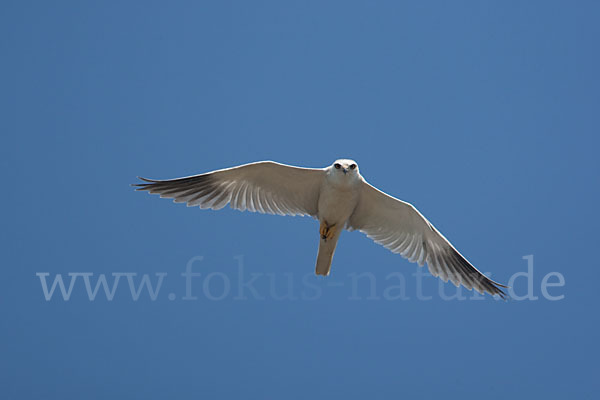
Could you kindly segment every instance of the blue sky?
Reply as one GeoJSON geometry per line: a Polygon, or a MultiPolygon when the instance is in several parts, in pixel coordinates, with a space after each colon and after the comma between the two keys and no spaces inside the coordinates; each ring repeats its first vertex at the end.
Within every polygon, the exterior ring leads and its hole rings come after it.
{"type": "MultiPolygon", "coordinates": [[[[2,169],[5,182],[2,200],[2,278],[0,282],[0,392],[9,399],[180,398],[432,398],[482,395],[491,398],[595,398],[599,394],[597,260],[592,254],[597,247],[600,104],[599,5],[592,1],[322,2],[3,2],[0,7],[2,169]],[[527,256],[533,255],[532,295],[538,300],[444,300],[433,277],[421,277],[422,300],[417,292],[417,267],[355,232],[343,233],[328,280],[312,277],[318,242],[318,224],[311,219],[257,215],[226,209],[216,212],[193,209],[131,190],[135,177],[172,178],[263,159],[322,168],[341,156],[356,159],[365,178],[379,188],[414,205],[480,269],[502,283],[528,268],[527,256]],[[101,289],[93,301],[87,296],[85,278],[94,284],[102,273],[112,285],[114,272],[122,275],[111,302],[101,289]],[[58,289],[47,302],[41,283],[61,275],[68,287],[70,273],[77,273],[70,298],[64,301],[58,289]],[[139,284],[145,273],[154,286],[163,277],[154,301],[144,287],[135,301],[127,283],[139,284]],[[553,302],[542,295],[542,280],[549,273],[561,274],[565,285],[548,288],[549,295],[565,297],[553,302]],[[399,271],[405,280],[405,297],[391,300],[389,291],[399,271]],[[193,300],[185,300],[185,267],[194,257],[192,285],[193,300]],[[257,296],[245,285],[254,277],[257,296]]],[[[514,292],[523,297],[529,288],[526,277],[514,280],[514,292]]],[[[445,285],[446,294],[457,293],[452,285],[445,285]]]]}

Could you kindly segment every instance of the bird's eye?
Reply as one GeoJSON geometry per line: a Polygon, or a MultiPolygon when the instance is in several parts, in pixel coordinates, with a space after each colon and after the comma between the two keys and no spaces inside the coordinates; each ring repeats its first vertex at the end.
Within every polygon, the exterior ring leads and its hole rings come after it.
{"type": "Polygon", "coordinates": [[[354,170],[356,168],[356,164],[352,164],[351,166],[350,164],[350,169],[354,170]]]}
{"type": "Polygon", "coordinates": [[[338,163],[335,163],[334,166],[336,169],[340,169],[341,167],[342,166],[338,163]]]}

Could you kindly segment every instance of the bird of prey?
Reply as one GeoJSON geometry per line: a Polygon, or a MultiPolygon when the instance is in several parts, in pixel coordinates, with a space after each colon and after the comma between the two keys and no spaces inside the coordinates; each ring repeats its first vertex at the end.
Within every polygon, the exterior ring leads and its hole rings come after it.
{"type": "Polygon", "coordinates": [[[231,208],[255,212],[284,215],[309,215],[320,222],[319,236],[320,240],[316,264],[316,275],[329,275],[334,252],[342,230],[359,230],[377,243],[413,262],[417,262],[421,266],[427,263],[430,273],[446,282],[450,279],[457,287],[461,284],[470,290],[474,289],[504,298],[505,294],[500,288],[505,286],[493,281],[482,274],[412,205],[388,195],[369,184],[361,175],[356,161],[348,159],[339,159],[326,168],[302,168],[269,161],[262,161],[192,176],[169,180],[153,180],[139,177],[144,183],[134,185],[139,190],[147,191],[189,206],[198,206],[203,209],[221,209],[229,203],[231,208]]]}

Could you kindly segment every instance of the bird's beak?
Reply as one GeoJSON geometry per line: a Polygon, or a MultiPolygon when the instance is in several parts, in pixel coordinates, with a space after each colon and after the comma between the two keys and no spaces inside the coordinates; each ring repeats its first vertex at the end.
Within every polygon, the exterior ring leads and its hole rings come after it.
{"type": "Polygon", "coordinates": [[[343,168],[343,172],[345,175],[348,171],[348,169],[347,168],[343,168]]]}

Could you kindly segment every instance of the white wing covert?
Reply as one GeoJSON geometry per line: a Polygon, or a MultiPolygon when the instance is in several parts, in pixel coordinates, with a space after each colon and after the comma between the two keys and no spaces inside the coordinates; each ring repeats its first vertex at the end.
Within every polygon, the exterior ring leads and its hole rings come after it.
{"type": "Polygon", "coordinates": [[[451,243],[413,206],[386,194],[364,181],[363,181],[358,205],[348,223],[348,230],[360,230],[377,243],[382,245],[394,253],[398,253],[412,262],[416,262],[421,266],[427,264],[432,275],[439,277],[446,282],[450,279],[457,287],[461,284],[470,290],[474,289],[481,293],[485,292],[505,298],[505,293],[498,287],[507,287],[489,279],[479,271],[453,247],[451,243]]]}
{"type": "Polygon", "coordinates": [[[138,190],[146,191],[164,198],[173,198],[175,203],[185,203],[189,206],[198,206],[204,209],[220,209],[230,203],[231,208],[263,213],[286,215],[309,215],[316,218],[320,188],[325,176],[324,170],[318,169],[294,167],[270,161],[263,161],[193,176],[169,180],[153,180],[139,177],[146,183],[136,184],[138,190]]]}

